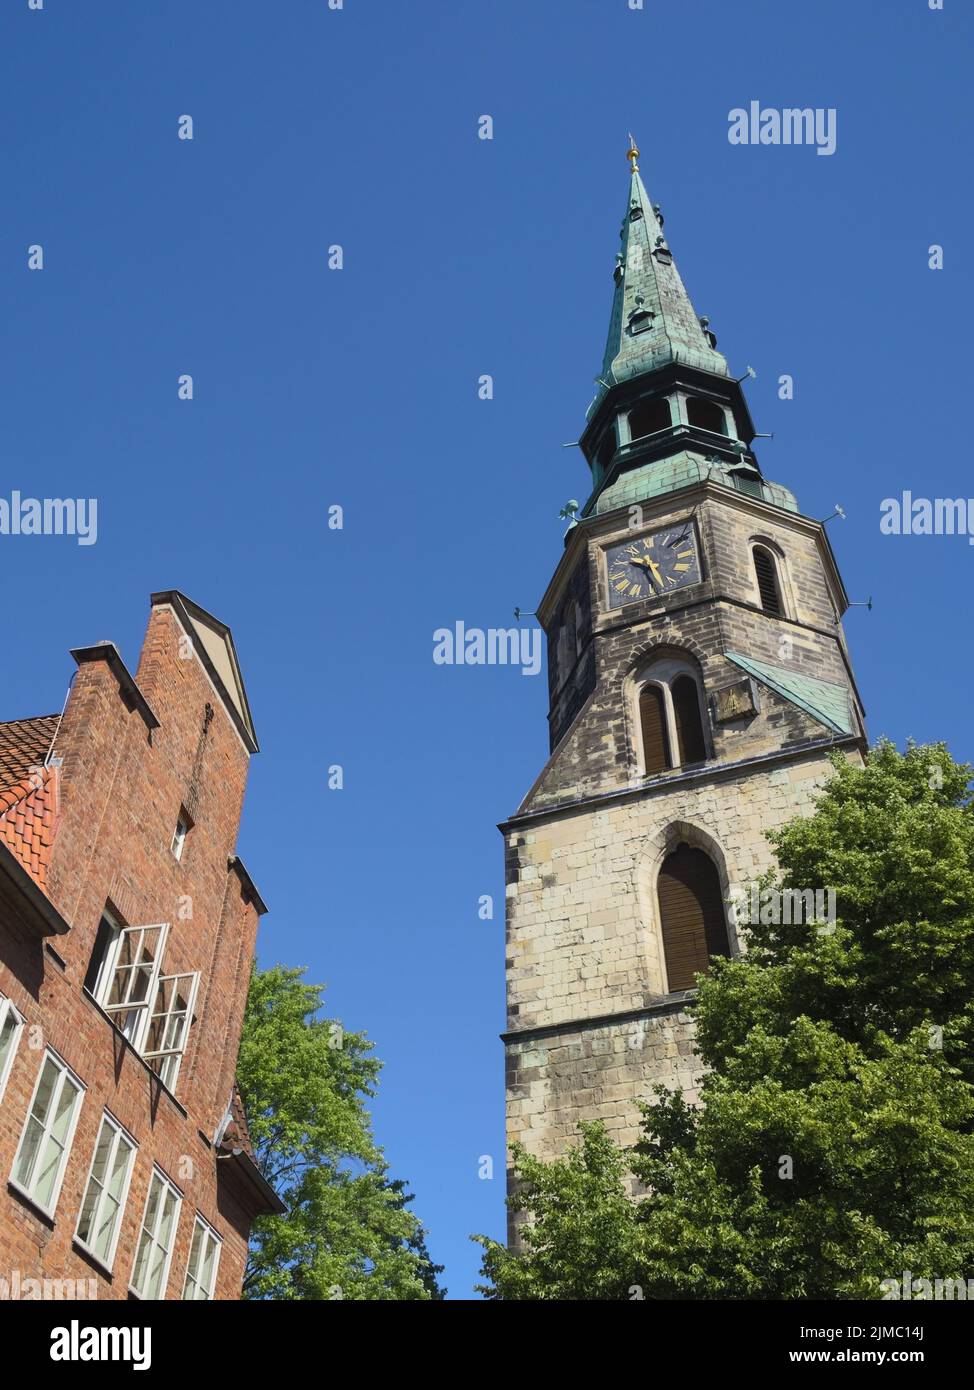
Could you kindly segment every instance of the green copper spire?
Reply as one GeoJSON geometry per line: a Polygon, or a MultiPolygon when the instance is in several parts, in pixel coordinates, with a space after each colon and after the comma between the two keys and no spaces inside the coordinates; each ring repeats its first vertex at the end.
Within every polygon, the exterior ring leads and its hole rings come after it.
{"type": "Polygon", "coordinates": [[[610,330],[597,391],[578,442],[591,471],[593,489],[580,514],[582,521],[701,483],[712,483],[733,489],[785,511],[797,511],[797,501],[790,491],[764,478],[753,449],[756,433],[741,383],[730,372],[706,320],[698,318],[666,243],[660,209],[652,204],[638,171],[639,152],[630,136],[631,175],[626,216],[623,222],[610,330]]]}
{"type": "Polygon", "coordinates": [[[628,156],[632,164],[629,198],[621,233],[621,246],[614,275],[616,283],[609,333],[600,380],[600,395],[608,388],[673,362],[681,362],[715,374],[728,375],[727,361],[715,348],[715,340],[697,316],[664,237],[662,216],[650,199],[638,171],[638,150],[632,142],[628,156]]]}

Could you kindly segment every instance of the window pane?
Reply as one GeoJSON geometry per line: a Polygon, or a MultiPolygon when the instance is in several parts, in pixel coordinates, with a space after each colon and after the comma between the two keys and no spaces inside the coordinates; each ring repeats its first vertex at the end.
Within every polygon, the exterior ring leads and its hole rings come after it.
{"type": "Polygon", "coordinates": [[[189,1267],[195,1276],[196,1272],[199,1267],[200,1253],[204,1235],[204,1229],[198,1220],[194,1227],[193,1237],[189,1262],[189,1267]]]}
{"type": "Polygon", "coordinates": [[[167,1027],[161,1039],[161,1050],[166,1051],[182,1049],[186,1020],[186,1001],[181,995],[175,1002],[178,1011],[170,1015],[167,1027]]]}
{"type": "Polygon", "coordinates": [[[32,1188],[32,1195],[41,1206],[47,1208],[50,1204],[65,1147],[49,1136],[42,1150],[42,1156],[32,1188]]]}
{"type": "Polygon", "coordinates": [[[121,1216],[121,1204],[134,1147],[107,1117],[102,1124],[77,1229],[77,1237],[108,1265],[111,1260],[116,1229],[121,1216]]]}
{"type": "Polygon", "coordinates": [[[110,1006],[129,1001],[130,977],[137,963],[141,933],[125,930],[122,934],[111,987],[107,1001],[110,1006]]]}
{"type": "Polygon", "coordinates": [[[147,1001],[152,975],[152,959],[150,953],[146,953],[149,959],[143,959],[138,968],[130,973],[129,991],[126,997],[126,1003],[143,1003],[147,1001]]]}
{"type": "Polygon", "coordinates": [[[156,928],[128,928],[123,931],[111,987],[106,1005],[130,1004],[146,1003],[154,972],[160,929],[156,928]]]}
{"type": "Polygon", "coordinates": [[[17,1164],[15,1177],[17,1182],[29,1190],[31,1177],[44,1132],[42,1124],[32,1116],[28,1120],[17,1164]]]}
{"type": "Polygon", "coordinates": [[[0,1006],[0,1013],[2,1013],[2,1024],[0,1024],[0,1079],[2,1079],[5,1066],[13,1048],[13,1042],[18,1026],[17,1018],[5,1001],[0,1006]]]}
{"type": "Polygon", "coordinates": [[[95,1253],[104,1261],[108,1262],[114,1232],[120,1209],[119,1203],[111,1196],[106,1194],[102,1203],[96,1240],[94,1246],[95,1253]]]}
{"type": "Polygon", "coordinates": [[[91,1180],[98,1185],[99,1190],[104,1186],[115,1135],[113,1129],[103,1121],[92,1166],[91,1180]]]}
{"type": "Polygon", "coordinates": [[[62,1148],[65,1144],[73,1113],[75,1101],[79,1093],[79,1088],[65,1074],[56,1105],[55,1114],[51,1129],[53,1137],[62,1148]]]}
{"type": "Polygon", "coordinates": [[[133,1286],[139,1293],[144,1293],[148,1267],[148,1262],[152,1244],[150,1237],[143,1227],[138,1249],[133,1276],[133,1286]]]}
{"type": "Polygon", "coordinates": [[[180,1196],[154,1171],[151,1183],[132,1283],[135,1290],[145,1299],[164,1298],[167,1273],[167,1266],[180,1205],[180,1196]]]}
{"type": "Polygon", "coordinates": [[[199,1266],[200,1252],[203,1234],[203,1227],[197,1222],[194,1227],[192,1242],[188,1265],[186,1283],[183,1296],[185,1300],[195,1300],[198,1296],[196,1277],[199,1266]]]}
{"type": "Polygon", "coordinates": [[[94,1225],[95,1213],[101,1191],[93,1180],[88,1186],[83,1201],[77,1229],[77,1237],[86,1244],[91,1244],[91,1233],[94,1225]]]}
{"type": "Polygon", "coordinates": [[[212,1298],[221,1245],[220,1241],[205,1225],[198,1217],[194,1229],[183,1295],[184,1300],[206,1301],[212,1298]]]}
{"type": "Polygon", "coordinates": [[[77,1236],[86,1243],[90,1245],[99,1200],[104,1186],[115,1132],[103,1121],[78,1223],[77,1236]]]}
{"type": "Polygon", "coordinates": [[[163,976],[158,979],[151,1017],[143,1051],[149,1064],[171,1090],[175,1084],[191,1020],[191,1010],[198,977],[195,973],[171,976],[163,976]]]}
{"type": "Polygon", "coordinates": [[[42,1124],[46,1123],[48,1112],[59,1075],[59,1069],[50,1057],[46,1057],[44,1063],[39,1086],[30,1113],[42,1124]]]}
{"type": "Polygon", "coordinates": [[[174,1221],[177,1209],[177,1198],[171,1189],[166,1189],[163,1212],[156,1238],[167,1252],[171,1245],[174,1221]]]}
{"type": "Polygon", "coordinates": [[[145,1295],[148,1299],[158,1299],[160,1291],[167,1252],[164,1248],[153,1242],[150,1249],[149,1264],[149,1275],[145,1295]]]}
{"type": "Polygon", "coordinates": [[[152,1178],[145,1216],[143,1222],[144,1229],[151,1234],[154,1230],[158,1217],[158,1212],[163,1190],[163,1184],[158,1175],[154,1173],[152,1178]]]}
{"type": "Polygon", "coordinates": [[[214,1270],[214,1260],[217,1248],[216,1242],[207,1234],[204,1245],[204,1257],[200,1280],[203,1296],[209,1298],[214,1270]]]}
{"type": "Polygon", "coordinates": [[[115,1200],[120,1200],[129,1164],[130,1157],[134,1151],[134,1147],[123,1135],[119,1134],[111,1176],[108,1186],[108,1192],[115,1200]]]}

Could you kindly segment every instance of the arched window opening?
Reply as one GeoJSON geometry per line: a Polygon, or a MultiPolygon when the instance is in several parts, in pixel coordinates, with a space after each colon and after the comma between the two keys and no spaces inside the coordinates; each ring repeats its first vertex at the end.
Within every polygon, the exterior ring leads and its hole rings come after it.
{"type": "Polygon", "coordinates": [[[648,684],[640,692],[639,706],[645,775],[651,775],[668,770],[671,766],[670,747],[663,690],[659,685],[648,684]]]}
{"type": "Polygon", "coordinates": [[[730,952],[722,891],[716,866],[704,851],[682,843],[663,863],[658,877],[657,890],[668,989],[670,993],[694,988],[697,974],[708,972],[710,959],[715,956],[729,956],[730,952]]]}
{"type": "Polygon", "coordinates": [[[641,401],[628,413],[630,436],[633,441],[670,428],[672,424],[672,419],[669,403],[665,397],[641,401]]]}
{"type": "Polygon", "coordinates": [[[762,610],[774,616],[781,616],[783,612],[780,587],[775,559],[769,550],[761,546],[755,546],[752,553],[762,610]]]}
{"type": "Polygon", "coordinates": [[[684,766],[705,761],[707,755],[699,703],[697,682],[689,675],[684,674],[677,677],[671,686],[679,763],[684,766]]]}
{"type": "Polygon", "coordinates": [[[705,762],[709,755],[699,678],[688,662],[677,655],[662,655],[637,674],[635,688],[636,707],[634,713],[640,726],[642,747],[642,775],[651,776],[705,762]]]}
{"type": "Polygon", "coordinates": [[[687,417],[690,424],[714,433],[727,434],[726,418],[723,409],[714,402],[698,398],[690,398],[687,402],[687,417]]]}
{"type": "Polygon", "coordinates": [[[600,475],[604,475],[610,464],[617,448],[617,443],[614,429],[610,429],[603,438],[598,449],[596,462],[600,475]]]}

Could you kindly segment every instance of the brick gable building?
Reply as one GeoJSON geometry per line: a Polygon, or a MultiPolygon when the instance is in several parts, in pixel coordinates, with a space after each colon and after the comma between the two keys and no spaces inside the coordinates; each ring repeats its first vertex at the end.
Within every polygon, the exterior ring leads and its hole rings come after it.
{"type": "Polygon", "coordinates": [[[77,668],[63,714],[0,724],[0,1214],[0,1296],[29,1296],[29,1280],[72,1281],[77,1297],[239,1298],[249,1234],[255,1216],[281,1207],[253,1160],[234,1074],[259,917],[265,906],[235,851],[249,760],[258,747],[229,629],[178,592],[153,594],[147,635],[134,679],[111,642],[75,649],[77,668]]]}

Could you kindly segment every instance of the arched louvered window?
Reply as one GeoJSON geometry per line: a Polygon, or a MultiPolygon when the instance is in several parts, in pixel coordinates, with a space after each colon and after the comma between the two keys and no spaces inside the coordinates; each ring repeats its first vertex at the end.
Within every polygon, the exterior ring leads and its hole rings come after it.
{"type": "Polygon", "coordinates": [[[669,655],[656,659],[637,676],[635,716],[638,720],[642,737],[642,774],[650,777],[671,770],[705,762],[709,755],[699,678],[686,660],[669,655]]]}
{"type": "Polygon", "coordinates": [[[639,402],[628,414],[630,438],[634,441],[654,433],[669,429],[672,424],[672,420],[669,402],[666,398],[657,398],[639,402]]]}
{"type": "Polygon", "coordinates": [[[658,685],[648,684],[640,691],[639,706],[645,775],[650,775],[667,770],[671,765],[670,748],[663,691],[658,685]]]}
{"type": "Polygon", "coordinates": [[[665,860],[659,873],[657,889],[668,989],[670,993],[694,988],[696,974],[708,972],[710,957],[730,955],[723,899],[718,872],[713,862],[704,851],[683,844],[665,860]]]}
{"type": "Polygon", "coordinates": [[[677,676],[671,687],[679,765],[683,766],[704,761],[707,756],[696,681],[688,674],[677,676]]]}
{"type": "Polygon", "coordinates": [[[773,616],[781,616],[783,610],[776,562],[770,551],[760,546],[755,546],[752,553],[762,609],[773,616]]]}

